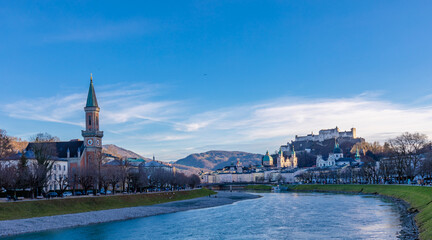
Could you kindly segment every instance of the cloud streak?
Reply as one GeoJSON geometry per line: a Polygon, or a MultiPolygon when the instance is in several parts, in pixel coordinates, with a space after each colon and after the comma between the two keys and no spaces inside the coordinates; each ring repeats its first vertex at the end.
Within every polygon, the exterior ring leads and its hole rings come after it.
{"type": "MultiPolygon", "coordinates": [[[[115,86],[101,86],[98,94],[101,111],[101,123],[106,133],[105,142],[117,144],[143,154],[157,153],[160,160],[175,160],[193,152],[215,149],[228,150],[238,150],[263,153],[267,148],[271,150],[293,139],[295,135],[302,135],[337,126],[345,130],[356,127],[358,136],[363,137],[368,141],[384,141],[405,131],[420,132],[432,136],[432,106],[416,107],[389,102],[367,94],[361,94],[352,98],[336,99],[332,98],[320,99],[287,98],[271,99],[265,102],[221,108],[203,112],[195,111],[188,104],[188,100],[171,101],[155,100],[156,92],[165,92],[158,86],[139,84],[119,89],[115,86]]],[[[83,127],[83,107],[85,103],[86,94],[73,94],[66,96],[58,96],[38,99],[31,101],[26,100],[7,104],[2,109],[9,117],[24,119],[69,124],[83,127]]],[[[71,133],[71,138],[75,138],[80,133],[71,133]]]]}
{"type": "MultiPolygon", "coordinates": [[[[124,123],[133,126],[137,126],[153,122],[164,122],[169,120],[174,112],[180,109],[179,102],[171,101],[162,101],[150,100],[154,95],[154,91],[161,88],[162,86],[142,84],[134,84],[120,89],[116,86],[103,87],[103,90],[98,92],[99,106],[102,110],[101,117],[101,122],[105,125],[121,128],[124,123]]],[[[9,103],[0,108],[5,113],[10,117],[14,118],[40,121],[61,123],[84,127],[83,117],[83,110],[87,96],[83,93],[81,94],[73,94],[65,96],[56,96],[52,97],[35,99],[31,100],[27,99],[12,103],[9,103]]]]}
{"type": "MultiPolygon", "coordinates": [[[[279,99],[270,101],[266,103],[249,106],[241,106],[202,113],[194,116],[182,123],[185,129],[177,128],[186,132],[193,132],[206,135],[206,139],[200,139],[201,144],[234,144],[249,143],[266,141],[270,142],[275,139],[284,139],[281,144],[291,139],[296,135],[304,135],[313,131],[317,132],[321,129],[338,126],[342,129],[348,129],[356,126],[358,135],[370,141],[384,141],[391,137],[406,131],[421,132],[432,135],[432,105],[420,108],[414,108],[371,98],[366,95],[361,95],[357,97],[342,99],[321,99],[317,100],[295,99],[279,99]]],[[[257,147],[257,150],[262,151],[264,147],[257,147]]],[[[267,146],[274,148],[278,146],[267,146]]]]}

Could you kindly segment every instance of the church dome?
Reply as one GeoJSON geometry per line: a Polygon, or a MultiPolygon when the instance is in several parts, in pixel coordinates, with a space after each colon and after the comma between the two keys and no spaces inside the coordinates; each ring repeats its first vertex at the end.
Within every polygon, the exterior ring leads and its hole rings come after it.
{"type": "Polygon", "coordinates": [[[265,162],[269,162],[273,160],[271,156],[267,155],[266,154],[263,158],[264,163],[265,162]]]}
{"type": "Polygon", "coordinates": [[[273,158],[269,155],[268,151],[267,151],[263,158],[263,161],[264,165],[272,164],[273,160],[273,158]]]}

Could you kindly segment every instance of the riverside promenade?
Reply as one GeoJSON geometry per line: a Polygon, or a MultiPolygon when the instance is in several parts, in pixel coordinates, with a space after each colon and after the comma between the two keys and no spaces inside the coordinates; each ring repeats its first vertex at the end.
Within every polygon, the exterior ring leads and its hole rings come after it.
{"type": "Polygon", "coordinates": [[[22,219],[0,221],[0,237],[8,236],[27,233],[44,231],[65,228],[69,228],[93,224],[137,218],[177,212],[182,211],[219,206],[233,203],[237,201],[258,198],[261,196],[242,192],[219,192],[209,197],[202,197],[193,199],[177,201],[153,205],[147,206],[133,207],[96,211],[80,213],[22,219]]]}

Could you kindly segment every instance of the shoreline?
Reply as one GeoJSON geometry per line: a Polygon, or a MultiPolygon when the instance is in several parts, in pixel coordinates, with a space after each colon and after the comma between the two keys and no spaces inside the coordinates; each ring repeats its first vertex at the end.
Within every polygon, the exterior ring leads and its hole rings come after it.
{"type": "Polygon", "coordinates": [[[289,189],[288,192],[308,192],[327,193],[340,194],[363,195],[373,195],[392,202],[397,208],[400,215],[401,229],[399,233],[398,239],[409,240],[414,240],[419,239],[419,229],[415,221],[415,217],[418,212],[418,210],[411,207],[409,203],[401,199],[393,197],[382,195],[378,193],[348,192],[350,191],[337,191],[315,190],[301,190],[289,189]]]}
{"type": "Polygon", "coordinates": [[[52,216],[0,221],[0,237],[7,237],[21,234],[41,232],[45,231],[78,227],[101,223],[111,222],[158,215],[190,210],[213,207],[231,204],[238,201],[258,198],[261,196],[243,192],[218,192],[210,197],[201,197],[192,199],[177,201],[145,206],[122,208],[87,212],[52,216]]]}

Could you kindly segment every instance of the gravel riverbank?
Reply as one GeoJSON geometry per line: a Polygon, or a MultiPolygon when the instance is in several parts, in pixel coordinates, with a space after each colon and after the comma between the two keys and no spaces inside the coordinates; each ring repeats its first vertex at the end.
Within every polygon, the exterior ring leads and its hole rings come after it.
{"type": "Polygon", "coordinates": [[[44,231],[64,228],[68,228],[100,223],[138,218],[189,210],[219,206],[233,203],[237,201],[249,199],[259,198],[259,196],[243,192],[220,192],[210,197],[204,197],[180,201],[171,202],[148,206],[126,208],[106,210],[62,215],[24,219],[0,221],[0,237],[27,233],[44,231]]]}

